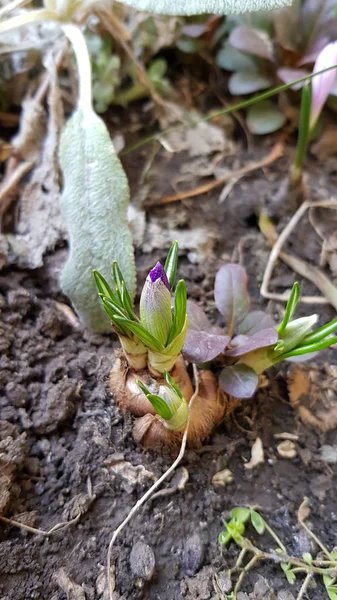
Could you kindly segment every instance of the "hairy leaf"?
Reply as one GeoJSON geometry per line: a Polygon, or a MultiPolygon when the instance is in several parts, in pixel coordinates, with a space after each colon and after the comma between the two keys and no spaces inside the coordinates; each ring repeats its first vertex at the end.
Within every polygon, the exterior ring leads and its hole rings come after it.
{"type": "Polygon", "coordinates": [[[61,138],[60,151],[60,160],[64,181],[64,190],[61,202],[61,207],[69,230],[70,242],[70,254],[61,275],[61,285],[64,292],[70,299],[85,325],[96,331],[102,332],[110,330],[110,320],[102,309],[91,270],[96,269],[105,276],[110,272],[112,261],[117,260],[131,296],[135,294],[135,268],[131,235],[127,224],[127,209],[129,198],[129,188],[123,168],[115,152],[107,129],[102,120],[92,111],[78,109],[68,122],[61,138]]]}
{"type": "Polygon", "coordinates": [[[229,366],[223,369],[220,375],[219,382],[221,388],[229,395],[243,399],[252,397],[256,390],[258,383],[258,376],[253,369],[243,364],[238,363],[232,366],[229,366]]]}
{"type": "Polygon", "coordinates": [[[247,274],[244,268],[235,264],[227,264],[220,268],[216,275],[214,292],[215,302],[218,309],[225,319],[229,334],[231,336],[235,328],[244,318],[248,312],[250,303],[247,287],[247,274]]]}
{"type": "Polygon", "coordinates": [[[260,30],[244,25],[234,28],[229,37],[229,43],[237,49],[271,61],[274,61],[273,52],[273,48],[272,41],[266,33],[260,30]]]}
{"type": "Polygon", "coordinates": [[[232,339],[230,350],[226,351],[226,356],[237,357],[261,348],[264,348],[270,346],[274,346],[278,340],[278,336],[276,328],[269,328],[258,332],[251,336],[240,335],[232,339]]]}
{"type": "Polygon", "coordinates": [[[291,4],[292,0],[122,0],[124,4],[134,7],[143,11],[147,11],[172,15],[190,15],[204,13],[215,14],[236,14],[258,10],[270,10],[283,7],[291,4]]]}
{"type": "Polygon", "coordinates": [[[187,332],[182,352],[186,360],[196,364],[200,364],[212,360],[222,353],[223,353],[230,340],[230,337],[225,335],[208,333],[209,332],[203,331],[189,330],[187,332]]]}
{"type": "Polygon", "coordinates": [[[271,316],[266,313],[262,311],[252,311],[246,315],[246,316],[240,324],[238,328],[238,333],[246,335],[251,336],[260,331],[274,327],[274,322],[271,316]]]}

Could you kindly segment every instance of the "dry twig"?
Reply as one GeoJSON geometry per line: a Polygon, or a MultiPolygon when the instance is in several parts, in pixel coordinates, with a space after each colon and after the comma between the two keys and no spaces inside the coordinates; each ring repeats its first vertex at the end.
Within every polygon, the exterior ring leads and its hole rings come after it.
{"type": "Polygon", "coordinates": [[[77,523],[80,518],[82,513],[80,511],[77,516],[73,519],[65,522],[61,522],[52,527],[49,531],[46,531],[26,525],[15,520],[0,516],[0,520],[8,524],[22,529],[26,531],[37,535],[41,535],[44,537],[48,537],[57,531],[67,528],[72,525],[77,523]]]}
{"type": "Polygon", "coordinates": [[[284,146],[283,142],[278,142],[268,154],[268,155],[261,160],[237,170],[227,174],[222,178],[202,185],[190,190],[176,194],[167,196],[160,200],[159,204],[165,204],[182,200],[200,195],[209,192],[209,191],[234,179],[237,181],[244,176],[260,168],[266,167],[274,162],[283,155],[284,150],[284,146]]]}

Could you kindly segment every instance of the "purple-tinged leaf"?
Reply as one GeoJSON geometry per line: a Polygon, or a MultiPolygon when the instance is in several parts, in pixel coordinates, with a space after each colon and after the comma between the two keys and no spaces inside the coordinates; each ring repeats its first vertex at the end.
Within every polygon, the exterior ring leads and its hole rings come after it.
{"type": "Polygon", "coordinates": [[[232,46],[241,51],[249,53],[259,57],[267,59],[274,62],[273,47],[270,37],[265,32],[245,25],[240,26],[235,28],[231,33],[228,41],[232,46]]]}
{"type": "Polygon", "coordinates": [[[267,89],[272,86],[271,80],[256,72],[241,71],[235,73],[229,78],[228,85],[229,92],[233,95],[243,95],[250,94],[262,90],[267,89]]]}
{"type": "Polygon", "coordinates": [[[221,267],[217,273],[215,279],[214,295],[216,306],[225,319],[229,334],[231,336],[235,328],[244,318],[249,311],[250,301],[247,289],[247,274],[244,268],[235,264],[228,264],[221,267]]]}
{"type": "Polygon", "coordinates": [[[191,330],[203,331],[204,330],[208,331],[212,328],[209,320],[206,314],[200,306],[195,302],[187,299],[187,305],[186,310],[188,317],[188,329],[191,330]]]}
{"type": "Polygon", "coordinates": [[[184,346],[182,352],[186,360],[196,364],[200,364],[212,360],[222,353],[223,353],[230,340],[229,336],[214,334],[204,331],[188,330],[186,336],[184,346]]]}
{"type": "Polygon", "coordinates": [[[252,336],[239,335],[232,340],[230,349],[226,352],[226,356],[235,357],[241,356],[248,353],[258,349],[267,347],[271,346],[275,346],[278,340],[278,334],[275,327],[259,331],[252,336]]]}
{"type": "Polygon", "coordinates": [[[234,365],[224,368],[220,374],[219,383],[224,392],[231,396],[242,399],[247,398],[251,398],[255,393],[258,383],[258,376],[253,369],[243,364],[238,363],[234,365]]]}
{"type": "MultiPolygon", "coordinates": [[[[289,68],[285,67],[277,70],[277,74],[280,80],[286,84],[290,84],[294,82],[308,74],[309,76],[309,72],[304,69],[294,68],[289,68]]],[[[291,89],[298,91],[305,85],[304,81],[298,83],[294,83],[291,89]]]]}
{"type": "Polygon", "coordinates": [[[240,324],[238,328],[238,333],[248,336],[251,336],[260,331],[274,327],[275,323],[270,315],[262,311],[252,311],[246,315],[246,316],[240,324]]]}
{"type": "Polygon", "coordinates": [[[185,25],[181,30],[181,34],[185,35],[192,38],[198,38],[207,32],[208,28],[206,23],[204,24],[193,24],[185,25]]]}

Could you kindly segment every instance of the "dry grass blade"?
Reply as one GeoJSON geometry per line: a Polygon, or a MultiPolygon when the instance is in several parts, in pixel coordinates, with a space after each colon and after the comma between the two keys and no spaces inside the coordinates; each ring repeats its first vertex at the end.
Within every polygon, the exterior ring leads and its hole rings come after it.
{"type": "MultiPolygon", "coordinates": [[[[181,444],[179,454],[173,463],[151,487],[137,502],[132,508],[124,520],[114,532],[109,545],[107,560],[108,586],[110,600],[113,600],[114,586],[114,582],[112,581],[111,560],[112,550],[115,542],[118,536],[124,528],[143,505],[161,485],[176,468],[183,458],[185,452],[189,427],[190,421],[191,410],[190,410],[181,444]]],[[[195,384],[195,390],[190,400],[189,405],[190,409],[193,404],[194,399],[198,396],[199,390],[199,380],[196,366],[193,365],[195,384]]]]}
{"type": "Polygon", "coordinates": [[[307,210],[313,207],[332,207],[336,203],[330,202],[304,202],[292,217],[278,238],[273,237],[265,224],[266,231],[263,227],[261,229],[268,241],[273,247],[268,259],[264,274],[260,292],[263,297],[274,300],[283,301],[288,301],[290,290],[283,294],[271,293],[268,288],[273,270],[276,263],[279,258],[292,267],[295,271],[315,284],[320,291],[324,294],[324,297],[320,296],[311,296],[301,297],[300,301],[304,303],[331,304],[337,309],[337,290],[323,273],[317,268],[296,257],[292,257],[282,252],[283,246],[307,210]]]}
{"type": "Polygon", "coordinates": [[[268,155],[261,160],[240,169],[227,174],[222,178],[205,184],[191,190],[172,195],[166,196],[160,200],[159,204],[165,204],[182,200],[200,195],[208,192],[216,187],[224,184],[233,179],[237,180],[246,175],[260,168],[266,167],[274,162],[284,154],[284,143],[279,141],[272,149],[268,155]]]}
{"type": "Polygon", "coordinates": [[[1,231],[2,218],[8,207],[12,201],[12,196],[21,180],[28,172],[34,166],[34,162],[26,161],[19,164],[15,169],[3,182],[0,188],[0,229],[1,231]]]}
{"type": "Polygon", "coordinates": [[[38,535],[42,535],[44,537],[48,537],[60,529],[64,529],[78,522],[80,518],[82,513],[80,511],[79,514],[73,519],[69,521],[59,523],[54,526],[48,531],[46,531],[26,525],[15,520],[0,516],[0,520],[12,526],[18,527],[25,531],[38,535]]]}

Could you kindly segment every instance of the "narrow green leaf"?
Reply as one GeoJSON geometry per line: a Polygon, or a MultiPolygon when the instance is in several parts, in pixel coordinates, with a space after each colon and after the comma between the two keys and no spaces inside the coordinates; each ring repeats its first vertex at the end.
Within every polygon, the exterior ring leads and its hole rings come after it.
{"type": "Polygon", "coordinates": [[[115,318],[116,316],[116,311],[114,306],[107,300],[102,299],[102,305],[110,320],[115,327],[118,333],[122,335],[128,335],[128,332],[122,327],[121,323],[117,323],[115,318]]]}
{"type": "Polygon", "coordinates": [[[164,378],[166,382],[176,393],[179,397],[179,398],[183,399],[183,396],[179,388],[172,378],[167,370],[165,370],[164,373],[164,378]]]}
{"type": "Polygon", "coordinates": [[[250,516],[250,510],[247,508],[241,507],[237,507],[231,510],[231,518],[236,520],[239,523],[246,523],[248,520],[250,516]]]}
{"type": "Polygon", "coordinates": [[[114,150],[109,133],[103,121],[90,108],[84,109],[76,110],[63,131],[60,144],[59,158],[63,174],[64,189],[61,201],[62,212],[68,228],[71,248],[68,258],[61,275],[61,286],[64,292],[71,300],[85,325],[96,331],[103,332],[110,330],[110,322],[102,310],[97,294],[95,282],[91,273],[94,268],[101,273],[109,273],[113,259],[117,260],[123,273],[127,287],[132,298],[135,292],[135,268],[132,241],[127,219],[127,210],[129,199],[129,191],[127,179],[122,166],[114,150]]]}
{"type": "Polygon", "coordinates": [[[299,300],[300,294],[300,287],[298,283],[299,282],[295,282],[292,288],[290,296],[286,306],[285,313],[284,317],[281,323],[277,329],[279,336],[283,333],[287,326],[289,321],[295,310],[299,300]]]}
{"type": "Polygon", "coordinates": [[[320,341],[332,333],[337,330],[337,317],[331,321],[318,329],[312,333],[309,334],[302,340],[303,344],[301,345],[306,345],[318,342],[320,341]]]}
{"type": "Polygon", "coordinates": [[[139,387],[144,394],[145,394],[147,398],[151,393],[146,387],[141,380],[138,379],[136,382],[139,387]]]}
{"type": "Polygon", "coordinates": [[[262,535],[265,531],[265,522],[263,518],[256,511],[252,510],[251,513],[251,521],[253,526],[259,535],[262,535]]]}
{"type": "Polygon", "coordinates": [[[311,83],[307,83],[302,89],[301,104],[300,115],[300,119],[298,133],[298,138],[295,157],[294,161],[294,165],[295,169],[301,170],[303,162],[306,152],[310,137],[310,129],[309,125],[310,121],[311,97],[312,93],[311,87],[311,83]]]}
{"type": "Polygon", "coordinates": [[[101,297],[105,297],[109,298],[116,303],[117,303],[117,299],[114,293],[109,285],[103,276],[95,269],[94,268],[93,273],[93,274],[97,288],[101,297]]]}
{"type": "Polygon", "coordinates": [[[166,273],[169,283],[171,290],[173,289],[175,282],[177,270],[178,256],[178,242],[176,241],[172,243],[170,248],[165,262],[164,269],[166,273]]]}
{"type": "Polygon", "coordinates": [[[153,394],[149,394],[148,393],[147,398],[155,410],[161,418],[165,420],[169,420],[172,418],[173,414],[172,412],[164,400],[159,396],[153,394]]]}
{"type": "Polygon", "coordinates": [[[173,320],[167,343],[168,346],[178,334],[180,334],[185,323],[186,315],[187,294],[186,287],[184,280],[180,280],[177,285],[176,288],[174,300],[174,309],[173,320]]]}
{"type": "Polygon", "coordinates": [[[164,346],[161,344],[149,333],[138,323],[129,319],[122,318],[116,314],[114,318],[118,325],[118,323],[132,331],[140,341],[149,348],[154,351],[160,351],[164,350],[164,346]]]}
{"type": "Polygon", "coordinates": [[[127,316],[120,305],[109,298],[105,297],[100,298],[102,299],[102,304],[105,310],[109,309],[110,313],[113,312],[114,315],[117,315],[126,320],[127,316]]]}
{"type": "Polygon", "coordinates": [[[121,303],[131,318],[134,318],[134,314],[133,309],[131,298],[126,285],[124,278],[116,260],[112,263],[112,270],[114,281],[115,281],[116,289],[118,295],[121,303]]]}
{"type": "Polygon", "coordinates": [[[326,588],[327,593],[329,597],[329,600],[337,600],[337,588],[332,588],[328,587],[330,588],[326,588]]]}
{"type": "Polygon", "coordinates": [[[295,356],[299,356],[311,353],[320,351],[333,345],[337,343],[337,336],[334,336],[316,343],[306,345],[298,347],[282,355],[282,359],[289,358],[295,356]]]}

